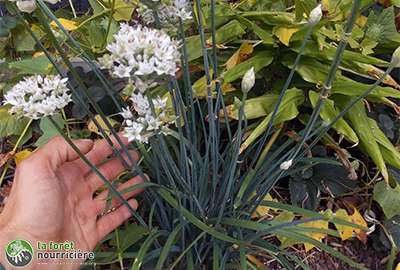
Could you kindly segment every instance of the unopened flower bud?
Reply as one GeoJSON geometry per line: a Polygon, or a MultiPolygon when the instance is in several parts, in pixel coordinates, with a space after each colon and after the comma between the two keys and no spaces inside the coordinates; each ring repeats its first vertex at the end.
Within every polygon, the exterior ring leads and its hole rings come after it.
{"type": "Polygon", "coordinates": [[[322,4],[319,4],[318,6],[313,9],[310,13],[309,18],[309,24],[314,25],[318,23],[319,23],[322,18],[323,14],[322,9],[322,4]]]}
{"type": "Polygon", "coordinates": [[[241,87],[243,92],[247,93],[254,87],[255,83],[255,74],[254,67],[253,67],[247,71],[244,76],[242,80],[242,82],[241,87]]]}
{"type": "Polygon", "coordinates": [[[395,51],[392,56],[391,64],[396,68],[400,68],[400,47],[398,47],[395,51]]]}
{"type": "Polygon", "coordinates": [[[36,1],[34,0],[26,0],[22,1],[17,1],[16,6],[17,4],[18,9],[23,12],[32,13],[36,8],[36,1]]]}
{"type": "Polygon", "coordinates": [[[286,171],[293,165],[293,159],[283,162],[280,166],[280,169],[286,171]]]}

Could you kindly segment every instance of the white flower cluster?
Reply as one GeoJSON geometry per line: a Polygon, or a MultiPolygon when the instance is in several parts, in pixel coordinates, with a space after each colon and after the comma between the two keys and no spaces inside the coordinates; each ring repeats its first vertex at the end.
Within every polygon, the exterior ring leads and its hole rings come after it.
{"type": "Polygon", "coordinates": [[[165,117],[166,100],[162,100],[161,98],[154,99],[152,100],[154,111],[151,108],[149,99],[140,92],[136,94],[132,94],[130,100],[132,101],[132,105],[134,113],[128,108],[124,109],[121,114],[125,120],[126,126],[124,130],[124,134],[128,139],[130,141],[138,141],[143,143],[147,143],[149,138],[159,132],[160,132],[163,126],[165,117]],[[135,112],[136,118],[134,115],[135,112]]]}
{"type": "Polygon", "coordinates": [[[133,27],[122,23],[119,31],[114,37],[116,41],[106,46],[109,53],[100,58],[99,62],[102,68],[109,69],[114,77],[121,78],[127,78],[131,79],[138,90],[142,92],[155,85],[154,77],[167,76],[174,76],[178,68],[180,62],[179,43],[174,40],[163,31],[140,26],[133,27]]]}
{"type": "Polygon", "coordinates": [[[161,2],[157,0],[153,0],[154,4],[154,10],[153,9],[144,4],[140,4],[139,7],[138,12],[144,23],[148,25],[155,24],[154,11],[156,11],[160,22],[163,26],[167,26],[171,25],[176,26],[175,24],[177,23],[179,18],[183,21],[192,19],[192,9],[190,1],[186,0],[171,0],[166,2],[168,3],[161,2]]]}
{"type": "MultiPolygon", "coordinates": [[[[36,8],[36,0],[9,0],[12,2],[16,2],[16,4],[19,10],[23,12],[32,13],[36,8]]],[[[51,4],[55,4],[62,0],[43,0],[51,4]]]]}
{"type": "Polygon", "coordinates": [[[66,84],[67,78],[62,79],[59,75],[51,75],[44,77],[37,75],[36,76],[26,77],[7,92],[4,94],[4,104],[11,104],[10,113],[14,113],[28,117],[28,118],[37,119],[55,114],[59,110],[65,107],[72,99],[66,84]]]}

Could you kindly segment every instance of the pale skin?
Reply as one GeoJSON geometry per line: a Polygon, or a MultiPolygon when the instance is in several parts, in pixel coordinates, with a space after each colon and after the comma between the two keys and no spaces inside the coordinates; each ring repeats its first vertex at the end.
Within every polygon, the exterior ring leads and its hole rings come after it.
{"type": "MultiPolygon", "coordinates": [[[[4,257],[4,249],[8,242],[15,239],[22,239],[30,241],[34,246],[37,240],[43,242],[50,241],[59,242],[74,241],[76,249],[88,251],[93,250],[99,241],[119,226],[131,216],[131,212],[116,199],[113,202],[114,211],[105,214],[107,191],[98,192],[104,185],[103,181],[80,159],[75,151],[60,137],[56,137],[24,161],[17,167],[11,192],[4,209],[0,216],[0,262],[8,269],[12,269],[4,257]]],[[[117,158],[112,158],[112,150],[107,141],[77,140],[73,141],[92,163],[96,165],[105,177],[111,181],[125,171],[122,162],[117,158]]],[[[54,265],[40,265],[34,260],[26,269],[78,269],[80,261],[71,261],[66,264],[54,265]]],[[[133,209],[137,209],[138,203],[135,197],[140,191],[135,191],[123,194],[133,209]]],[[[139,177],[135,177],[117,187],[121,190],[144,181],[139,177]]],[[[130,155],[137,161],[138,155],[133,150],[130,155]]],[[[128,142],[121,136],[124,143],[128,142]]]]}

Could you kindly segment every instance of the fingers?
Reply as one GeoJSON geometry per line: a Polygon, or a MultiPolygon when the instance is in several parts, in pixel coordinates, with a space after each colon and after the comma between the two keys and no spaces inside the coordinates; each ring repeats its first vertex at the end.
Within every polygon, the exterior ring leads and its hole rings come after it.
{"type": "MultiPolygon", "coordinates": [[[[99,240],[102,239],[118,227],[126,220],[130,217],[131,217],[132,214],[128,208],[124,205],[123,205],[119,207],[119,208],[112,212],[100,218],[97,222],[97,231],[99,238],[99,240]]],[[[136,210],[138,206],[138,202],[134,199],[132,199],[128,201],[128,202],[131,207],[136,210]]]]}
{"type": "MultiPolygon", "coordinates": [[[[107,198],[109,194],[109,190],[105,191],[104,191],[97,196],[94,200],[95,202],[97,215],[99,215],[103,213],[106,209],[107,203],[107,198]]],[[[137,176],[123,183],[118,187],[118,191],[122,191],[128,188],[133,187],[138,184],[143,183],[143,179],[139,176],[137,176]]],[[[144,190],[140,189],[135,189],[137,190],[130,191],[123,194],[122,195],[124,199],[128,199],[133,197],[142,192],[144,190]]],[[[111,203],[111,208],[117,207],[122,204],[121,203],[121,202],[118,198],[114,198],[111,203]]]]}
{"type": "MultiPolygon", "coordinates": [[[[64,163],[73,161],[78,159],[79,157],[78,153],[60,136],[56,136],[50,140],[47,144],[40,148],[32,157],[31,161],[37,161],[42,162],[47,161],[50,165],[54,171],[64,163]]],[[[92,140],[73,140],[73,143],[82,154],[86,154],[92,149],[94,144],[92,140]]]]}
{"type": "MultiPolygon", "coordinates": [[[[113,149],[110,145],[108,141],[105,139],[101,139],[103,140],[97,140],[94,144],[93,148],[92,149],[86,156],[91,163],[95,165],[99,164],[100,163],[113,154],[113,149]]],[[[80,162],[79,163],[78,160],[76,165],[80,167],[83,173],[84,174],[85,174],[91,171],[90,167],[82,161],[80,162]]],[[[120,145],[115,137],[111,137],[110,139],[111,139],[113,145],[116,150],[120,150],[121,149],[121,145],[120,145]]],[[[128,145],[128,139],[123,136],[119,136],[120,139],[124,145],[128,145]]],[[[129,159],[125,156],[124,158],[127,162],[127,163],[131,165],[131,163],[129,159]]],[[[133,161],[136,162],[137,160],[137,155],[136,158],[132,156],[133,161]]]]}
{"type": "MultiPolygon", "coordinates": [[[[125,171],[125,168],[120,158],[114,158],[99,166],[98,167],[99,170],[104,177],[110,181],[111,181],[125,171]]],[[[103,181],[98,175],[93,172],[91,172],[86,178],[86,180],[91,188],[91,192],[94,192],[99,188],[104,185],[103,181]]],[[[135,159],[137,160],[138,159],[138,155],[135,151],[131,150],[133,151],[129,151],[130,155],[135,159]]],[[[126,155],[122,155],[121,159],[122,158],[127,159],[126,155]]]]}

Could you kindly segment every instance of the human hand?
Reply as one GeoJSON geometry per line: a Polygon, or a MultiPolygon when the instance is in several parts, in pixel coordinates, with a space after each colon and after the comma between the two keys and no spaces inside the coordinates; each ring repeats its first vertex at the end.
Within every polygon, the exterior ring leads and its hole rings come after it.
{"type": "MultiPolygon", "coordinates": [[[[132,215],[126,206],[122,206],[117,199],[112,202],[115,211],[102,215],[105,210],[108,192],[104,191],[94,197],[94,193],[102,187],[103,183],[78,156],[76,152],[68,145],[62,137],[56,137],[20,164],[17,168],[11,192],[4,209],[0,216],[0,260],[4,265],[3,251],[7,242],[16,239],[28,240],[35,246],[36,241],[45,242],[51,241],[56,242],[73,241],[76,249],[87,251],[93,250],[97,243],[132,215]]],[[[112,149],[104,139],[94,142],[90,140],[77,140],[73,141],[83,154],[94,164],[107,179],[112,180],[123,172],[124,168],[120,159],[113,157],[104,162],[106,158],[112,156],[112,149]]],[[[136,190],[123,195],[134,209],[138,208],[138,203],[133,197],[141,192],[136,190]]],[[[76,269],[79,265],[61,265],[56,267],[52,265],[41,265],[36,268],[42,269],[76,269]]],[[[121,190],[144,181],[139,177],[135,177],[120,185],[118,189],[121,190]]],[[[138,157],[136,152],[132,151],[131,156],[137,161],[138,157]]],[[[30,267],[35,270],[35,260],[30,267]]],[[[126,138],[120,137],[126,143],[126,138]]]]}

